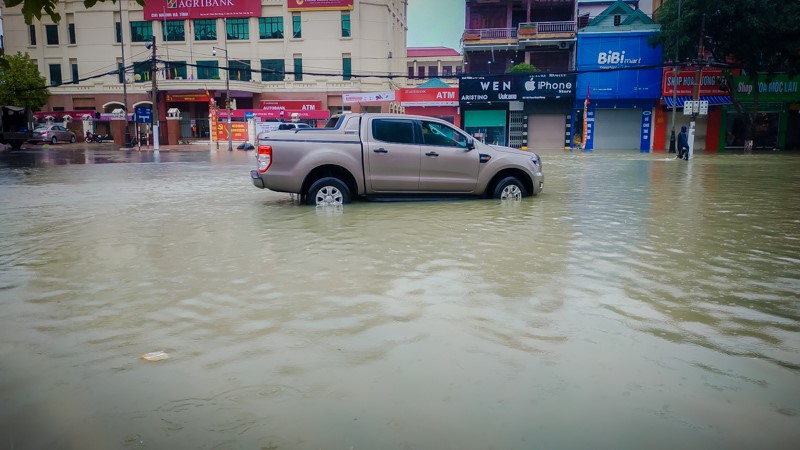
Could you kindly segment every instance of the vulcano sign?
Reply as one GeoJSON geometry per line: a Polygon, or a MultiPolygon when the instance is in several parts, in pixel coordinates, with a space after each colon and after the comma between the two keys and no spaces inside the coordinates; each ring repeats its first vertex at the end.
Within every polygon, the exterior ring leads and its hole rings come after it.
{"type": "Polygon", "coordinates": [[[511,101],[562,99],[575,97],[576,75],[572,74],[544,73],[536,73],[534,74],[510,74],[494,76],[487,75],[481,76],[462,76],[459,81],[459,98],[462,103],[506,102],[511,101]]]}
{"type": "Polygon", "coordinates": [[[144,9],[144,20],[171,20],[235,17],[258,17],[261,13],[261,0],[147,0],[144,9]]]}

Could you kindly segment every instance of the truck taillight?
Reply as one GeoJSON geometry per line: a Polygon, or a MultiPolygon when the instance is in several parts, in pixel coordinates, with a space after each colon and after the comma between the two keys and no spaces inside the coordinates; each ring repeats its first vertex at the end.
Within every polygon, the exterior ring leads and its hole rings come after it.
{"type": "Polygon", "coordinates": [[[259,165],[257,170],[261,173],[263,173],[270,167],[272,160],[272,147],[269,145],[259,145],[257,155],[257,160],[259,165]]]}

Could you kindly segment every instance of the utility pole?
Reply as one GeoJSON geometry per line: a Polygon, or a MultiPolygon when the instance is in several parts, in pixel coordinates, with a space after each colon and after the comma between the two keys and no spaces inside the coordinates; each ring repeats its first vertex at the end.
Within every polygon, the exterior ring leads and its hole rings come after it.
{"type": "Polygon", "coordinates": [[[229,151],[233,151],[232,140],[231,110],[230,89],[230,74],[231,76],[230,65],[228,55],[228,48],[227,44],[228,39],[227,24],[227,18],[223,18],[225,26],[225,50],[226,72],[226,102],[227,124],[228,146],[229,151]]]}
{"type": "Polygon", "coordinates": [[[128,120],[128,108],[127,85],[127,81],[125,73],[126,70],[124,46],[125,48],[124,37],[124,28],[122,18],[122,0],[117,0],[120,18],[120,43],[122,59],[122,69],[120,74],[121,76],[123,87],[123,97],[125,117],[125,137],[124,143],[125,147],[130,147],[131,138],[130,133],[130,128],[128,120]]]}
{"type": "Polygon", "coordinates": [[[689,146],[689,155],[688,159],[693,159],[693,154],[696,130],[696,125],[697,117],[699,112],[698,105],[700,86],[702,78],[702,63],[704,58],[703,45],[705,21],[705,12],[702,17],[699,42],[698,45],[698,57],[696,62],[697,66],[695,74],[693,89],[693,103],[692,118],[690,123],[689,146]]]}
{"type": "MultiPolygon", "coordinates": [[[[676,113],[678,78],[679,50],[679,41],[676,33],[676,39],[675,58],[673,70],[673,94],[671,135],[670,138],[669,153],[676,153],[676,137],[675,133],[676,113]]],[[[678,0],[678,30],[680,30],[681,12],[681,0],[678,0]]]]}
{"type": "Polygon", "coordinates": [[[152,115],[153,137],[154,150],[159,151],[159,118],[158,101],[157,78],[156,49],[156,39],[153,35],[152,40],[151,74],[152,90],[152,115]]]}

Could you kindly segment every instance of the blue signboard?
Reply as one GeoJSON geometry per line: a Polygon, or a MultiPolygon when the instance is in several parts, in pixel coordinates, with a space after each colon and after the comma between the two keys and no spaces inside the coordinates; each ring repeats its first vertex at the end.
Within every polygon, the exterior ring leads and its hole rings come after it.
{"type": "Polygon", "coordinates": [[[642,110],[641,133],[640,152],[645,153],[649,152],[650,148],[650,144],[652,132],[652,112],[649,110],[642,110]]]}
{"type": "Polygon", "coordinates": [[[585,151],[593,151],[593,133],[594,129],[595,109],[589,109],[586,113],[587,119],[584,125],[586,128],[586,141],[584,147],[585,151]]]}
{"type": "Polygon", "coordinates": [[[141,107],[135,107],[136,122],[141,123],[152,123],[152,110],[148,107],[141,107]]]}
{"type": "Polygon", "coordinates": [[[590,99],[655,99],[661,97],[661,76],[662,50],[660,46],[654,48],[649,46],[648,39],[655,31],[612,33],[578,33],[577,48],[577,68],[579,72],[577,83],[577,93],[585,93],[589,87],[590,99]]]}
{"type": "Polygon", "coordinates": [[[245,119],[248,120],[254,118],[254,112],[252,111],[245,111],[245,119]]]}

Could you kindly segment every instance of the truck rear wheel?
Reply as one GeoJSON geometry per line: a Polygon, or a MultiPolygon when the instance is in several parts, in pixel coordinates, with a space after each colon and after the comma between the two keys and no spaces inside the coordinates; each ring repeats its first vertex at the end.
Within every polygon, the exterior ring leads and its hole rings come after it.
{"type": "Polygon", "coordinates": [[[18,150],[22,148],[23,142],[21,141],[14,141],[10,142],[10,145],[13,150],[18,150]]]}
{"type": "Polygon", "coordinates": [[[333,177],[326,177],[318,180],[311,185],[306,196],[306,203],[310,205],[322,206],[339,205],[350,203],[351,199],[351,194],[349,189],[343,181],[333,177]]]}

